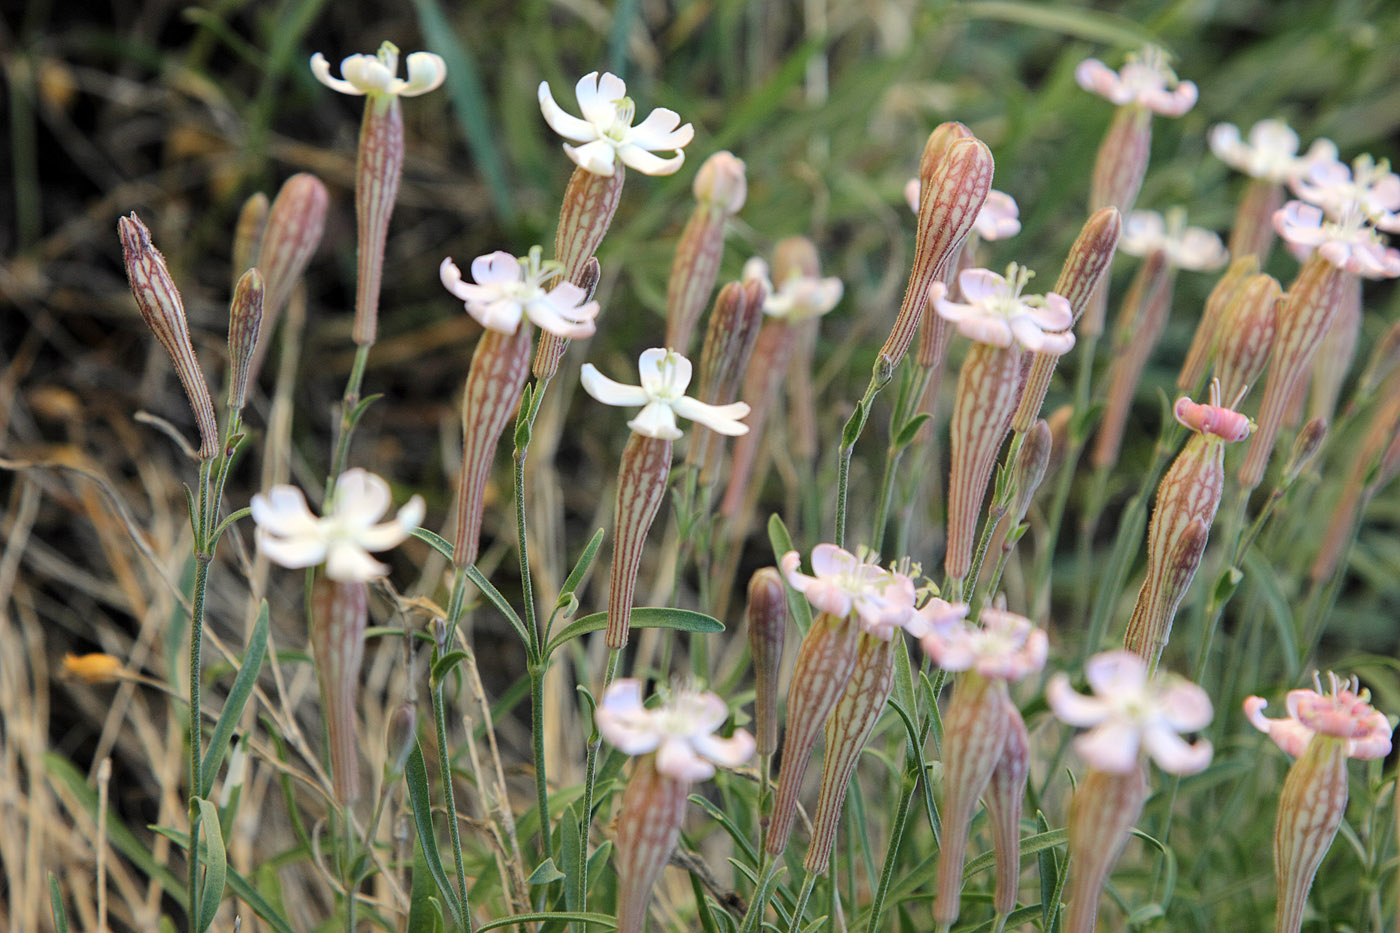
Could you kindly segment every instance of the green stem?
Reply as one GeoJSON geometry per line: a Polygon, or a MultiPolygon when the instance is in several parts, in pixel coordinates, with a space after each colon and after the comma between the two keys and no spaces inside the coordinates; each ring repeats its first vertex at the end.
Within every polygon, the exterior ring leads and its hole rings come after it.
{"type": "MultiPolygon", "coordinates": [[[[878,885],[872,903],[869,923],[866,928],[867,933],[877,933],[881,928],[880,921],[884,906],[893,878],[895,862],[915,790],[919,780],[918,771],[907,766],[905,776],[902,782],[900,798],[890,830],[890,835],[878,885]]],[[[911,764],[917,761],[917,757],[910,755],[911,764]]]]}
{"type": "Polygon", "coordinates": [[[855,445],[864,429],[874,400],[884,383],[875,374],[871,380],[855,411],[844,427],[839,455],[835,544],[839,547],[844,547],[847,519],[847,499],[850,465],[855,445]]]}
{"type": "MultiPolygon", "coordinates": [[[[189,664],[189,793],[188,806],[190,821],[189,867],[187,884],[189,927],[192,933],[197,933],[199,922],[198,869],[200,860],[198,854],[200,825],[198,799],[203,782],[202,767],[201,695],[202,641],[203,617],[209,567],[212,558],[200,549],[196,556],[196,572],[191,622],[189,664]]],[[[207,466],[201,465],[202,479],[207,479],[207,466]]],[[[205,498],[206,483],[201,482],[201,499],[205,498]]]]}
{"type": "MultiPolygon", "coordinates": [[[[591,828],[594,790],[596,780],[597,762],[601,741],[594,726],[590,740],[587,756],[585,781],[583,795],[583,808],[580,815],[579,835],[581,876],[579,882],[579,911],[586,911],[587,897],[587,865],[589,842],[591,828]]],[[[615,649],[610,651],[600,698],[605,693],[615,677],[622,649],[615,649]]]]}
{"type": "Polygon", "coordinates": [[[336,445],[327,479],[326,488],[328,496],[334,487],[334,483],[344,469],[355,424],[354,415],[360,401],[361,387],[371,345],[358,345],[341,404],[341,419],[337,434],[336,445]]]}
{"type": "MultiPolygon", "coordinates": [[[[443,776],[445,802],[447,810],[460,901],[468,931],[472,928],[468,905],[464,862],[456,807],[452,764],[447,742],[445,701],[443,680],[432,685],[432,703],[436,728],[440,770],[443,776]]],[[[450,647],[454,643],[458,623],[464,610],[466,573],[464,568],[458,568],[454,576],[454,582],[449,604],[446,645],[450,647]]]]}
{"type": "Polygon", "coordinates": [[[805,875],[804,881],[792,914],[789,933],[800,933],[806,906],[813,890],[818,876],[809,870],[805,875]]]}

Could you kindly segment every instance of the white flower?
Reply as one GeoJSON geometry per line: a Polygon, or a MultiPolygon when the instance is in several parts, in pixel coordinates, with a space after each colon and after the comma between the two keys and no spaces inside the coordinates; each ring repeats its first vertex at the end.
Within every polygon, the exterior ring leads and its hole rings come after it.
{"type": "Polygon", "coordinates": [[[974,670],[984,677],[1016,682],[1043,668],[1048,654],[1048,636],[1043,629],[1036,628],[1028,618],[1001,609],[988,607],[981,610],[979,628],[959,619],[932,629],[920,639],[925,651],[939,667],[951,671],[974,670]]]}
{"type": "Polygon", "coordinates": [[[863,630],[886,641],[891,639],[896,628],[903,627],[918,619],[914,608],[915,588],[909,576],[882,568],[873,559],[865,560],[833,544],[820,544],[812,549],[811,562],[814,577],[799,572],[800,554],[794,550],[782,556],[779,566],[791,587],[804,595],[813,607],[830,615],[845,618],[854,614],[863,630]]]}
{"type": "Polygon", "coordinates": [[[1138,104],[1165,116],[1181,116],[1194,106],[1198,95],[1197,85],[1189,81],[1180,81],[1166,62],[1163,52],[1155,47],[1147,47],[1136,56],[1130,56],[1124,66],[1117,73],[1096,59],[1085,60],[1076,67],[1075,77],[1081,88],[1103,97],[1116,105],[1138,104]]]}
{"type": "Polygon", "coordinates": [[[259,550],[276,564],[293,569],[325,564],[327,578],[343,582],[367,581],[387,574],[389,568],[370,557],[368,552],[388,550],[405,540],[422,522],[426,510],[422,498],[416,495],[399,510],[393,521],[375,525],[392,504],[389,486],[384,479],[356,467],[340,474],[324,517],[313,516],[300,489],[289,485],[275,485],[266,495],[256,494],[251,501],[251,514],[257,526],[256,537],[259,550]]]}
{"type": "Polygon", "coordinates": [[[1097,654],[1086,663],[1086,678],[1095,695],[1089,698],[1075,691],[1064,673],[1055,674],[1047,686],[1045,697],[1056,716],[1069,725],[1091,729],[1074,741],[1077,752],[1097,770],[1125,774],[1138,767],[1139,749],[1145,749],[1163,770],[1178,774],[1193,774],[1205,768],[1212,758],[1212,746],[1205,738],[1189,744],[1178,733],[1202,730],[1213,718],[1213,709],[1204,689],[1174,674],[1148,679],[1146,663],[1132,652],[1118,650],[1097,654]]]}
{"type": "Polygon", "coordinates": [[[433,90],[442,84],[446,75],[445,63],[440,56],[427,52],[410,53],[406,58],[407,80],[396,77],[399,49],[390,42],[384,42],[376,55],[356,54],[344,58],[341,63],[341,79],[331,77],[329,64],[321,53],[314,54],[310,61],[311,71],[320,82],[338,92],[351,95],[417,96],[433,90]]]}
{"type": "Polygon", "coordinates": [[[1018,341],[1026,350],[1056,354],[1068,352],[1074,345],[1075,337],[1069,330],[1073,322],[1073,313],[1068,300],[1057,294],[1022,297],[1021,293],[1031,276],[1029,271],[1012,263],[1006,277],[986,269],[963,270],[958,277],[959,288],[966,303],[948,301],[943,283],[936,283],[930,288],[929,299],[940,316],[954,323],[962,334],[974,340],[1004,348],[1018,341]]]}
{"type": "Polygon", "coordinates": [[[640,124],[634,127],[635,104],[626,94],[626,86],[622,79],[610,73],[591,72],[576,84],[576,94],[583,119],[577,118],[565,112],[555,101],[546,82],[539,84],[538,99],[545,120],[560,136],[585,145],[578,146],[564,145],[565,152],[575,164],[596,175],[611,176],[618,158],[629,167],[648,175],[669,175],[678,170],[684,162],[683,148],[692,140],[694,133],[691,123],[680,125],[680,117],[667,108],[657,108],[640,124]],[[652,152],[674,150],[675,156],[665,160],[652,152]]]}
{"type": "Polygon", "coordinates": [[[1341,269],[1369,278],[1400,277],[1400,251],[1385,246],[1377,232],[1366,223],[1359,210],[1353,209],[1336,221],[1328,219],[1322,208],[1299,201],[1290,201],[1274,214],[1274,227],[1283,239],[1303,251],[1303,259],[1314,248],[1329,262],[1341,269]]]}
{"type": "Polygon", "coordinates": [[[622,384],[605,377],[591,364],[584,364],[580,376],[583,387],[597,401],[616,407],[644,407],[627,425],[635,432],[650,437],[674,440],[683,436],[676,422],[676,415],[703,425],[720,434],[738,436],[747,433],[748,427],[740,421],[749,413],[749,406],[743,402],[721,405],[709,405],[683,394],[691,381],[692,365],[686,357],[669,349],[651,348],[642,353],[639,360],[640,386],[622,384]]]}
{"type": "MultiPolygon", "coordinates": [[[[982,240],[993,241],[1012,237],[1020,232],[1019,207],[1012,196],[996,189],[988,190],[987,196],[974,222],[974,230],[982,240]]],[[[919,211],[921,192],[921,182],[919,178],[912,178],[905,184],[904,193],[907,202],[915,215],[919,211]]]]}
{"type": "Polygon", "coordinates": [[[1350,167],[1335,158],[1315,161],[1292,180],[1292,188],[1303,199],[1324,209],[1330,218],[1339,219],[1350,212],[1357,211],[1368,221],[1381,229],[1391,232],[1400,232],[1400,177],[1391,171],[1387,160],[1377,162],[1368,155],[1361,155],[1350,167]]]}
{"type": "Polygon", "coordinates": [[[440,278],[446,288],[464,302],[467,312],[485,327],[507,334],[515,333],[523,315],[540,328],[562,337],[573,339],[591,336],[595,331],[594,319],[601,309],[597,301],[585,301],[586,294],[583,289],[567,281],[561,282],[546,292],[542,284],[559,273],[559,263],[551,261],[540,262],[540,247],[534,247],[527,257],[518,258],[502,250],[478,257],[472,262],[471,271],[475,284],[464,282],[460,271],[449,257],[440,264],[440,278]]]}
{"type": "Polygon", "coordinates": [[[1157,250],[1165,252],[1168,262],[1176,268],[1198,271],[1205,271],[1221,268],[1230,256],[1219,236],[1203,228],[1185,226],[1185,211],[1179,209],[1168,210],[1166,217],[1153,211],[1132,211],[1124,224],[1119,249],[1130,255],[1144,256],[1157,250]]]}
{"type": "Polygon", "coordinates": [[[738,730],[728,739],[713,735],[728,716],[726,704],[717,694],[681,688],[672,690],[657,709],[646,709],[642,701],[642,682],[626,677],[613,683],[606,691],[594,715],[599,733],[620,751],[633,756],[656,752],[656,770],[666,776],[685,782],[708,779],[714,775],[716,764],[730,768],[743,764],[755,752],[755,740],[747,731],[738,730]]]}
{"type": "Polygon", "coordinates": [[[744,265],[741,277],[743,281],[760,281],[765,284],[767,296],[762,309],[765,315],[794,323],[825,315],[839,303],[844,293],[843,283],[836,277],[819,278],[794,272],[775,288],[769,279],[769,269],[767,263],[759,257],[752,257],[744,265]]]}
{"type": "Polygon", "coordinates": [[[1335,159],[1337,152],[1335,144],[1325,139],[1317,139],[1303,157],[1296,155],[1300,144],[1298,135],[1283,120],[1271,119],[1257,122],[1249,131],[1247,143],[1241,136],[1239,128],[1232,124],[1224,123],[1213,126],[1209,133],[1209,144],[1216,156],[1234,168],[1252,177],[1278,183],[1289,181],[1313,163],[1321,160],[1335,159]]]}

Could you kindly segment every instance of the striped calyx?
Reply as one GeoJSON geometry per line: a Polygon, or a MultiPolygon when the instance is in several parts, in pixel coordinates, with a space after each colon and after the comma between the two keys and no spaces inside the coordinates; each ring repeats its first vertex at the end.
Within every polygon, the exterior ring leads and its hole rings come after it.
{"type": "Polygon", "coordinates": [[[695,326],[708,301],[715,282],[722,254],[725,222],[742,208],[747,193],[744,162],[725,150],[713,155],[700,166],[694,185],[696,204],[682,233],[671,266],[667,289],[667,324],[666,345],[687,354],[695,326]]]}
{"type": "Polygon", "coordinates": [[[352,336],[356,344],[367,347],[375,342],[385,247],[389,225],[402,176],[404,153],[404,137],[401,107],[397,95],[367,95],[356,162],[356,205],[358,270],[355,319],[352,336]]]}
{"type": "Polygon", "coordinates": [[[617,929],[621,933],[642,933],[652,889],[678,840],[689,792],[689,783],[660,774],[656,766],[657,754],[653,753],[638,760],[621,798],[614,839],[616,848],[615,864],[618,876],[617,929]]]}
{"type": "Polygon", "coordinates": [[[1258,274],[1258,260],[1247,254],[1234,259],[1212,289],[1206,300],[1201,318],[1198,324],[1177,381],[1178,391],[1189,394],[1197,392],[1216,358],[1216,348],[1221,339],[1223,320],[1231,301],[1247,277],[1258,274]]]}
{"type": "MultiPolygon", "coordinates": [[[[749,367],[763,322],[762,306],[767,296],[767,286],[760,280],[727,283],[720,291],[710,316],[698,368],[696,398],[709,404],[725,404],[739,397],[741,383],[749,367]]],[[[723,444],[720,436],[708,429],[700,428],[693,432],[686,463],[700,470],[702,484],[709,488],[718,478],[723,444]]],[[[750,433],[754,433],[754,426],[759,407],[755,404],[749,415],[750,433]]]]}
{"type": "Polygon", "coordinates": [[[269,348],[271,334],[281,313],[285,308],[310,259],[321,242],[329,203],[329,194],[324,184],[314,174],[298,173],[286,179],[272,203],[258,249],[253,255],[253,262],[263,274],[265,286],[264,312],[258,347],[251,368],[250,379],[256,380],[262,362],[269,348]]]}
{"type": "Polygon", "coordinates": [[[152,243],[149,230],[134,212],[128,216],[120,218],[118,226],[123,250],[124,264],[132,291],[144,320],[170,358],[194,413],[201,441],[197,456],[202,461],[214,458],[219,451],[218,431],[211,398],[192,346],[182,300],[161,253],[152,243]]]}
{"type": "Polygon", "coordinates": [[[749,583],[747,615],[749,625],[748,634],[755,686],[754,717],[757,749],[760,755],[771,755],[777,748],[778,731],[777,722],[780,670],[788,620],[786,594],[782,579],[776,568],[766,567],[755,572],[749,583]]]}
{"type": "Polygon", "coordinates": [[[322,577],[315,582],[312,593],[310,637],[326,725],[333,783],[337,800],[344,805],[356,801],[360,790],[356,712],[368,614],[367,584],[360,582],[341,582],[322,577]]]}
{"type": "Polygon", "coordinates": [[[1155,250],[1142,262],[1126,296],[1116,331],[1107,405],[1091,457],[1092,464],[1100,469],[1111,467],[1117,463],[1130,409],[1143,371],[1164,329],[1171,303],[1175,272],[1164,250],[1155,250]]]}
{"type": "Polygon", "coordinates": [[[239,279],[235,287],[230,309],[228,341],[230,364],[229,391],[229,407],[237,411],[244,407],[251,363],[257,346],[264,309],[264,279],[256,268],[249,268],[239,279]]]}
{"type": "Polygon", "coordinates": [[[614,550],[612,558],[606,636],[607,647],[616,650],[625,647],[628,640],[636,580],[647,536],[663,501],[672,462],[672,442],[670,438],[650,436],[634,432],[630,434],[620,462],[614,516],[614,550]]]}
{"type": "Polygon", "coordinates": [[[1122,773],[1091,770],[1076,789],[1071,802],[1068,829],[1071,868],[1065,898],[1068,903],[1063,930],[1067,933],[1094,933],[1099,903],[1108,877],[1128,841],[1131,830],[1141,813],[1149,789],[1141,765],[1122,773]]]}
{"type": "Polygon", "coordinates": [[[1284,299],[1281,287],[1276,279],[1263,273],[1245,278],[1231,297],[1222,316],[1215,355],[1214,372],[1221,382],[1221,398],[1232,399],[1241,398],[1259,378],[1268,362],[1276,336],[1278,313],[1284,299]]]}

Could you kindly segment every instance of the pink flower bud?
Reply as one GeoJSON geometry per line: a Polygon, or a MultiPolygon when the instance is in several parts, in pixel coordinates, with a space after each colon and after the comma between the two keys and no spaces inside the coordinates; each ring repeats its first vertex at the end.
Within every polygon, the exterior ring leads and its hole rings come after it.
{"type": "Polygon", "coordinates": [[[237,280],[231,305],[228,340],[230,363],[229,408],[239,411],[244,407],[250,367],[260,333],[264,307],[264,281],[257,268],[250,268],[237,280]]]}
{"type": "Polygon", "coordinates": [[[250,380],[256,380],[279,316],[286,306],[310,259],[321,242],[329,200],[327,189],[317,177],[308,173],[298,173],[288,178],[283,184],[272,204],[260,245],[253,259],[264,277],[265,289],[263,322],[256,352],[250,368],[250,380]]]}
{"type": "Polygon", "coordinates": [[[339,582],[322,577],[317,580],[312,593],[310,636],[320,689],[323,715],[326,721],[332,775],[337,801],[348,805],[359,797],[359,740],[356,728],[356,713],[368,610],[367,585],[362,582],[339,582]]]}
{"type": "Polygon", "coordinates": [[[1071,866],[1065,898],[1068,902],[1064,926],[1065,933],[1094,933],[1099,903],[1108,877],[1129,839],[1131,830],[1141,813],[1149,788],[1139,765],[1123,773],[1091,770],[1076,789],[1071,802],[1068,829],[1071,866]]]}
{"type": "Polygon", "coordinates": [[[606,641],[609,648],[616,650],[627,646],[636,581],[647,536],[663,501],[672,462],[672,442],[670,438],[648,436],[635,431],[630,434],[620,462],[614,514],[614,549],[611,567],[606,641]]]}
{"type": "Polygon", "coordinates": [[[1221,317],[1214,371],[1221,381],[1221,398],[1233,401],[1240,399],[1258,379],[1267,364],[1276,335],[1278,313],[1284,299],[1279,283],[1269,275],[1258,274],[1244,279],[1231,297],[1221,317]]]}
{"type": "Polygon", "coordinates": [[[996,884],[993,903],[997,915],[1007,915],[1016,907],[1020,872],[1020,823],[1029,769],[1029,736],[1020,712],[1008,697],[1003,707],[1007,721],[1002,751],[983,796],[992,830],[996,871],[996,884]]]}
{"type": "Polygon", "coordinates": [[[979,342],[973,344],[960,370],[951,427],[952,463],[948,494],[948,540],[945,568],[951,579],[962,580],[971,568],[976,526],[998,451],[1009,429],[1020,394],[1021,362],[1022,352],[1016,344],[1006,349],[979,342]]]}
{"type": "Polygon", "coordinates": [[[1289,399],[1303,379],[1341,302],[1343,272],[1320,255],[1314,255],[1305,264],[1291,287],[1279,312],[1277,328],[1257,430],[1240,474],[1241,484],[1247,489],[1256,488],[1262,479],[1289,399]]]}
{"type": "Polygon", "coordinates": [[[1143,370],[1164,329],[1172,298],[1174,272],[1163,250],[1152,251],[1141,265],[1125,298],[1115,339],[1107,407],[1102,420],[1091,459],[1094,466],[1101,469],[1109,468],[1117,463],[1128,416],[1143,370]]]}
{"type": "Polygon", "coordinates": [[[466,381],[462,406],[463,444],[461,471],[459,475],[454,544],[454,563],[459,567],[470,567],[477,559],[487,484],[499,439],[515,414],[529,373],[528,367],[533,329],[522,320],[513,333],[508,334],[492,329],[484,329],[474,353],[466,381]]]}
{"type": "Polygon", "coordinates": [[[257,192],[245,201],[235,224],[232,252],[233,275],[235,284],[243,272],[257,264],[260,247],[267,223],[270,203],[266,195],[261,192],[257,192]]]}
{"type": "MultiPolygon", "coordinates": [[[[767,295],[767,286],[760,279],[743,282],[732,282],[722,288],[711,314],[701,354],[696,399],[711,404],[726,404],[739,396],[739,385],[748,369],[763,321],[762,307],[767,295]]],[[[713,485],[719,474],[723,442],[720,435],[702,427],[693,432],[686,463],[701,470],[700,481],[707,488],[713,485]]],[[[755,414],[749,415],[750,433],[755,433],[755,414]]]]}
{"type": "Polygon", "coordinates": [[[825,748],[819,798],[813,818],[813,834],[804,862],[805,871],[818,875],[824,874],[828,867],[850,781],[865,745],[884,709],[893,685],[895,648],[893,643],[865,633],[857,645],[855,666],[841,698],[827,722],[825,748]]]}
{"type": "Polygon", "coordinates": [[[746,171],[745,163],[728,151],[721,151],[713,154],[700,166],[693,184],[693,193],[697,201],[704,205],[713,207],[728,215],[737,214],[743,207],[747,194],[746,171]]]}
{"type": "Polygon", "coordinates": [[[782,580],[776,568],[766,567],[754,573],[748,586],[748,633],[755,684],[754,719],[758,753],[770,756],[777,748],[778,731],[777,720],[779,675],[788,620],[786,594],[782,580]]]}
{"type": "Polygon", "coordinates": [[[743,162],[728,152],[718,152],[705,161],[697,174],[694,187],[697,204],[683,231],[672,263],[667,292],[667,326],[666,345],[687,354],[694,328],[713,288],[723,250],[725,221],[742,207],[746,193],[745,168],[743,162]]]}
{"type": "Polygon", "coordinates": [[[940,127],[930,137],[921,166],[921,199],[914,261],[904,299],[892,330],[878,356],[891,373],[902,359],[919,327],[930,285],[937,280],[950,255],[968,236],[990,188],[994,165],[990,150],[981,141],[969,136],[945,144],[947,131],[940,135],[940,127]],[[939,149],[947,153],[934,164],[939,149]]]}
{"type": "Polygon", "coordinates": [[[1232,299],[1247,277],[1258,274],[1258,260],[1249,254],[1235,258],[1210,292],[1177,381],[1178,390],[1191,395],[1198,391],[1214,360],[1223,329],[1223,319],[1232,299]]]}
{"type": "MultiPolygon", "coordinates": [[[[1121,215],[1117,207],[1109,206],[1094,213],[1085,224],[1072,246],[1053,291],[1065,298],[1073,309],[1076,322],[1080,318],[1111,264],[1122,230],[1121,215]]],[[[1023,433],[1029,429],[1038,416],[1058,359],[1058,354],[1036,352],[1033,357],[1025,388],[1013,420],[1013,430],[1023,433]]]]}
{"type": "MultiPolygon", "coordinates": [[[[582,286],[579,278],[607,232],[619,203],[626,172],[622,164],[616,164],[611,175],[599,175],[580,167],[575,169],[564,194],[555,242],[555,259],[563,264],[563,280],[582,286]]],[[[569,340],[545,333],[541,338],[533,369],[536,379],[547,380],[555,374],[569,340]]]]}
{"type": "Polygon", "coordinates": [[[171,359],[195,416],[201,440],[198,456],[200,460],[210,460],[218,454],[220,441],[211,398],[191,343],[181,296],[167,269],[163,256],[151,241],[149,231],[134,212],[129,217],[121,217],[118,224],[127,275],[132,291],[144,320],[171,359]]]}

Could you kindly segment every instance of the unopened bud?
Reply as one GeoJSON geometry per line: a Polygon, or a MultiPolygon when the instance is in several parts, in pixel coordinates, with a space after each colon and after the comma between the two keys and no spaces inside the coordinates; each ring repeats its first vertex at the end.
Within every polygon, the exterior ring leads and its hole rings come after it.
{"type": "Polygon", "coordinates": [[[755,681],[755,733],[759,755],[771,755],[777,747],[778,680],[787,625],[787,608],[784,584],[776,568],[768,567],[758,570],[751,578],[748,589],[749,641],[755,681]]]}
{"type": "Polygon", "coordinates": [[[227,808],[234,797],[241,789],[246,780],[248,760],[245,742],[241,741],[239,735],[234,735],[230,744],[230,750],[227,768],[218,803],[220,809],[227,808]]]}
{"type": "Polygon", "coordinates": [[[264,279],[256,268],[250,268],[241,276],[236,285],[231,305],[228,340],[231,371],[230,376],[229,407],[235,411],[244,408],[250,367],[260,334],[264,308],[264,279]]]}
{"type": "Polygon", "coordinates": [[[389,723],[386,744],[387,751],[390,756],[388,767],[390,774],[396,778],[404,772],[407,760],[415,745],[417,738],[417,716],[415,706],[410,702],[404,702],[394,713],[389,723]]]}
{"type": "Polygon", "coordinates": [[[1045,420],[1039,419],[1027,433],[1012,469],[1013,498],[1008,517],[1010,521],[1009,527],[1014,528],[1023,520],[1035,493],[1044,479],[1051,456],[1053,440],[1050,427],[1045,420]]]}
{"type": "Polygon", "coordinates": [[[119,218],[119,233],[122,243],[126,272],[143,319],[169,355],[195,416],[201,438],[198,458],[207,461],[217,455],[219,448],[218,431],[211,398],[192,346],[181,296],[167,269],[163,256],[153,245],[147,228],[133,211],[131,216],[119,218]]]}
{"type": "Polygon", "coordinates": [[[1326,417],[1315,417],[1308,421],[1296,435],[1288,460],[1284,469],[1284,486],[1290,485],[1312,462],[1321,449],[1326,437],[1329,425],[1326,417]]]}
{"type": "Polygon", "coordinates": [[[1178,390],[1191,395],[1198,391],[1216,355],[1216,347],[1223,337],[1228,338],[1230,332],[1223,319],[1234,295],[1247,277],[1258,274],[1258,260],[1253,254],[1235,257],[1207,297],[1203,313],[1177,380],[1178,390]]]}
{"type": "Polygon", "coordinates": [[[429,634],[433,641],[436,650],[439,656],[445,655],[449,649],[448,638],[448,627],[445,619],[441,617],[433,617],[429,624],[429,634]]]}
{"type": "Polygon", "coordinates": [[[577,279],[574,283],[584,291],[584,304],[594,299],[601,276],[601,266],[596,257],[592,257],[584,266],[577,279]]]}
{"type": "Polygon", "coordinates": [[[285,181],[271,206],[256,263],[264,279],[264,303],[263,322],[249,377],[255,379],[268,349],[270,336],[295,287],[322,238],[329,200],[325,185],[315,176],[308,173],[298,173],[285,181]]]}
{"type": "Polygon", "coordinates": [[[693,186],[694,197],[703,205],[715,207],[730,216],[742,209],[746,199],[747,191],[745,162],[727,151],[721,151],[713,154],[699,167],[693,186]]]}
{"type": "Polygon", "coordinates": [[[1258,274],[1247,277],[1237,285],[1220,317],[1219,332],[1215,356],[1215,372],[1221,383],[1221,398],[1235,404],[1260,376],[1268,362],[1277,330],[1278,311],[1284,299],[1278,281],[1267,275],[1258,274]]]}
{"type": "MultiPolygon", "coordinates": [[[[745,283],[731,282],[721,290],[711,313],[700,360],[695,398],[709,404],[724,404],[737,399],[740,383],[748,367],[763,321],[762,307],[767,295],[767,288],[762,280],[751,280],[745,283]]],[[[718,477],[723,440],[720,435],[698,425],[692,435],[686,461],[701,470],[701,482],[708,486],[718,477]]]]}
{"type": "Polygon", "coordinates": [[[236,281],[244,271],[256,265],[269,214],[269,200],[263,192],[257,192],[246,200],[240,212],[235,226],[232,253],[233,274],[236,281]]]}

